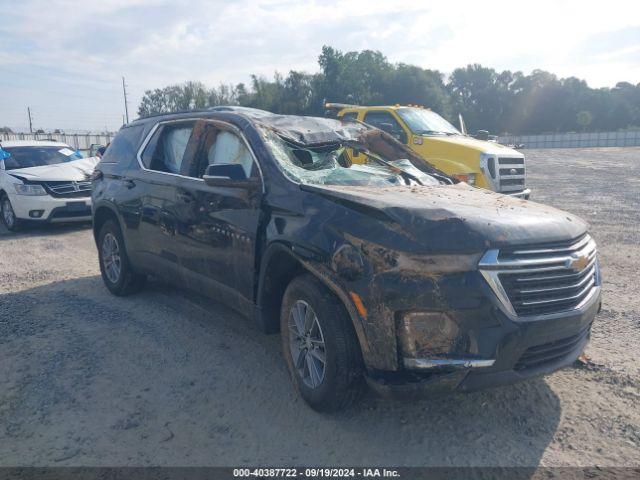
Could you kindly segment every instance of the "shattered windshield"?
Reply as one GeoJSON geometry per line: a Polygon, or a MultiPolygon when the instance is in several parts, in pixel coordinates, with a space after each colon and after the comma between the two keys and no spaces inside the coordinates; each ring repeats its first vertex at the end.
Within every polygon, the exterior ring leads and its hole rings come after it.
{"type": "Polygon", "coordinates": [[[418,169],[406,157],[406,153],[394,145],[395,140],[386,136],[380,130],[361,124],[344,121],[341,128],[330,133],[334,141],[318,143],[304,143],[283,132],[270,128],[263,128],[262,133],[266,144],[284,172],[290,179],[298,183],[321,185],[384,186],[403,185],[436,185],[440,183],[436,178],[418,169]]]}
{"type": "Polygon", "coordinates": [[[410,128],[412,132],[419,135],[424,134],[443,134],[450,135],[461,134],[458,130],[446,120],[436,113],[429,110],[414,108],[401,108],[396,111],[410,128]]]}

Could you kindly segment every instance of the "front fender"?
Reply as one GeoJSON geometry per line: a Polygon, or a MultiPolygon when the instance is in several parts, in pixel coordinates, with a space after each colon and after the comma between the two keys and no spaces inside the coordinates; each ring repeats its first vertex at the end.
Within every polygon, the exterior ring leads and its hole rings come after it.
{"type": "Polygon", "coordinates": [[[277,313],[273,301],[273,296],[281,300],[281,295],[288,284],[296,276],[306,272],[313,275],[327,287],[342,303],[350,318],[360,345],[365,365],[376,368],[378,364],[368,342],[363,325],[364,319],[360,314],[349,292],[336,273],[323,263],[318,256],[307,248],[292,243],[277,241],[268,246],[262,257],[257,292],[257,319],[262,329],[268,332],[274,332],[274,319],[276,312],[279,318],[280,301],[277,302],[277,313]]]}

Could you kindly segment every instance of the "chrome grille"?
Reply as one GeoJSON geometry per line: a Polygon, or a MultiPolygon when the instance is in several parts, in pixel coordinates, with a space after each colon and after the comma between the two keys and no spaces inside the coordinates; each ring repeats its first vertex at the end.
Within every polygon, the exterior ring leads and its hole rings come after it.
{"type": "Polygon", "coordinates": [[[511,192],[520,191],[525,189],[525,159],[522,157],[498,157],[498,192],[511,192]]]}
{"type": "Polygon", "coordinates": [[[91,188],[91,181],[52,181],[43,183],[45,188],[52,196],[68,198],[73,197],[85,197],[90,196],[91,188]]]}
{"type": "Polygon", "coordinates": [[[525,249],[521,248],[488,251],[480,261],[480,271],[509,312],[518,316],[549,314],[576,309],[590,297],[599,283],[599,276],[595,242],[588,234],[569,242],[541,245],[525,249]]]}

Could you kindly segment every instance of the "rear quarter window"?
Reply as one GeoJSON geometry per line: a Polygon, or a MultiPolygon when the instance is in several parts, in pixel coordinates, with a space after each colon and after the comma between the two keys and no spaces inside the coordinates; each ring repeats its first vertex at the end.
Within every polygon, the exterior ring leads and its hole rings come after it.
{"type": "Polygon", "coordinates": [[[127,162],[136,157],[136,154],[142,139],[142,134],[144,129],[144,125],[135,125],[137,126],[124,127],[119,131],[114,139],[109,145],[102,159],[101,163],[118,163],[127,162]]]}

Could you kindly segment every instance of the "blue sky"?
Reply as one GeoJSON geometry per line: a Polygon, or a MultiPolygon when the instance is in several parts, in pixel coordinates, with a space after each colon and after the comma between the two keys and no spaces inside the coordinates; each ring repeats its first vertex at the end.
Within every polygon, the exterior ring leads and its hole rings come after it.
{"type": "Polygon", "coordinates": [[[133,119],[144,90],[187,80],[200,80],[209,85],[247,81],[252,72],[270,77],[276,71],[286,74],[290,69],[316,71],[319,51],[325,43],[341,50],[377,49],[392,61],[410,63],[450,73],[456,67],[476,62],[499,69],[530,71],[538,67],[563,76],[578,76],[594,87],[613,86],[619,81],[640,83],[640,2],[610,0],[606,3],[566,0],[525,2],[503,1],[404,1],[294,2],[285,0],[259,1],[104,0],[99,2],[58,0],[0,0],[0,124],[22,130],[28,127],[26,108],[31,106],[35,128],[77,130],[118,129],[124,113],[121,79],[125,75],[130,95],[129,113],[133,119]]]}

